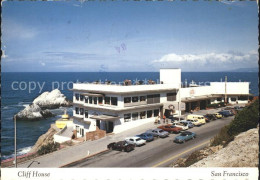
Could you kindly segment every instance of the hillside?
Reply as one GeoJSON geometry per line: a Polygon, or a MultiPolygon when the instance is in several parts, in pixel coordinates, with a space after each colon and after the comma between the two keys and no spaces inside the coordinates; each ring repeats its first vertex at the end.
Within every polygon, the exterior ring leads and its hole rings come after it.
{"type": "Polygon", "coordinates": [[[221,149],[214,154],[210,155],[206,158],[205,158],[190,166],[191,167],[257,167],[259,163],[258,153],[259,149],[259,133],[258,135],[259,128],[254,128],[240,134],[235,137],[234,141],[230,142],[225,148],[221,149]]]}

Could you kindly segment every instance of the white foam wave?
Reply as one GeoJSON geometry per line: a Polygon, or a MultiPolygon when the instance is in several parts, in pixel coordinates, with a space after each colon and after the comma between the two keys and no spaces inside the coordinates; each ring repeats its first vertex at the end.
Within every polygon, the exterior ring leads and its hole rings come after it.
{"type": "Polygon", "coordinates": [[[23,155],[29,152],[32,148],[32,146],[28,146],[30,147],[25,147],[17,150],[17,154],[19,155],[23,155]]]}
{"type": "MultiPolygon", "coordinates": [[[[32,146],[27,147],[21,148],[17,150],[17,156],[20,156],[28,153],[32,148],[32,146]]],[[[2,155],[2,159],[6,160],[5,159],[13,158],[14,156],[14,154],[10,154],[12,155],[2,155]]]]}

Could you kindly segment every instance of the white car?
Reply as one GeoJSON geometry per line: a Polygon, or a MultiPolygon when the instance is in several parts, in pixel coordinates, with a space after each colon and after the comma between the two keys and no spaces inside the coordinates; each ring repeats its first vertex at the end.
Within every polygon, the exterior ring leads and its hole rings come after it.
{"type": "Polygon", "coordinates": [[[184,124],[175,122],[176,123],[172,123],[173,125],[177,127],[182,128],[182,130],[188,130],[189,129],[188,125],[185,126],[184,124]]]}
{"type": "Polygon", "coordinates": [[[145,145],[146,144],[146,140],[144,140],[139,137],[128,137],[130,138],[125,138],[125,141],[130,144],[133,144],[137,146],[145,145]]]}

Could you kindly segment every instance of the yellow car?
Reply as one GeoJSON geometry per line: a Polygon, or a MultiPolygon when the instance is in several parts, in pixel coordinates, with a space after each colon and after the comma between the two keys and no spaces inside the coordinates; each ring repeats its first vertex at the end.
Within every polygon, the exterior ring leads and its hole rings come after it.
{"type": "Polygon", "coordinates": [[[220,113],[216,113],[214,114],[218,119],[222,118],[222,115],[220,113]]]}

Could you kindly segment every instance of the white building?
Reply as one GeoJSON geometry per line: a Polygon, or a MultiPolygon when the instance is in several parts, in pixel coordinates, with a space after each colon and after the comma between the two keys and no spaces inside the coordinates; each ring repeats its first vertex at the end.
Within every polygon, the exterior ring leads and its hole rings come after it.
{"type": "Polygon", "coordinates": [[[156,117],[165,115],[166,116],[173,114],[177,115],[182,112],[189,111],[198,107],[201,109],[205,109],[207,104],[223,102],[226,94],[228,103],[247,103],[249,94],[249,82],[211,82],[208,86],[188,87],[181,88],[181,69],[160,69],[160,84],[134,85],[121,85],[77,83],[73,84],[73,117],[74,129],[77,130],[77,137],[84,137],[87,132],[95,131],[97,128],[104,130],[108,133],[118,133],[143,124],[154,121],[156,117]]]}

